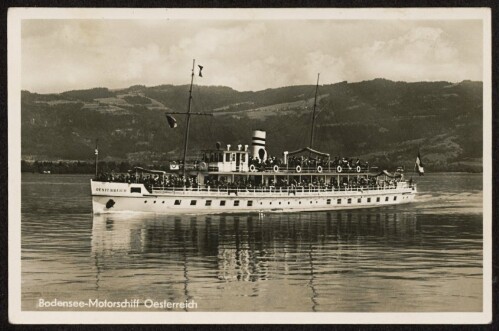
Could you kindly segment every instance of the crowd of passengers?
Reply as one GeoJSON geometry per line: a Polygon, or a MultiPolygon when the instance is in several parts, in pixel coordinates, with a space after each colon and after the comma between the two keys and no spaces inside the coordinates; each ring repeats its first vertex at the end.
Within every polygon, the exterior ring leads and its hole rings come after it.
{"type": "MultiPolygon", "coordinates": [[[[314,169],[320,166],[326,169],[329,167],[332,169],[336,169],[338,165],[339,166],[346,170],[351,170],[356,169],[358,165],[363,169],[368,169],[369,165],[367,161],[365,162],[361,161],[358,157],[356,161],[352,158],[348,159],[344,157],[341,158],[337,155],[334,160],[329,161],[329,165],[327,158],[320,157],[314,158],[315,157],[297,156],[290,156],[288,159],[288,168],[294,168],[298,165],[305,169],[310,168],[314,169]]],[[[266,167],[272,167],[277,164],[280,167],[284,166],[283,161],[278,159],[274,156],[269,156],[266,161],[262,162],[256,157],[251,160],[249,164],[253,164],[259,169],[262,165],[266,167]]]]}
{"type": "MultiPolygon", "coordinates": [[[[287,168],[293,169],[298,165],[304,169],[316,169],[319,165],[324,169],[336,169],[339,165],[346,171],[354,171],[359,166],[363,169],[369,169],[369,164],[367,161],[363,162],[358,157],[355,161],[353,158],[348,158],[336,156],[334,160],[330,160],[328,165],[328,158],[318,156],[317,158],[304,156],[289,156],[287,168]]],[[[258,157],[254,157],[249,160],[249,165],[253,165],[260,170],[270,169],[275,165],[279,166],[279,168],[286,168],[283,160],[279,159],[274,156],[269,155],[265,161],[261,161],[258,157]]],[[[178,164],[181,169],[183,162],[180,160],[176,161],[173,161],[172,164],[178,164]]],[[[202,162],[197,160],[193,162],[194,168],[202,162]]],[[[216,162],[215,160],[210,162],[216,162]]]]}
{"type": "MultiPolygon", "coordinates": [[[[312,178],[303,177],[299,180],[277,177],[275,182],[271,177],[267,183],[256,182],[253,178],[236,178],[234,182],[227,181],[224,176],[219,179],[215,178],[207,178],[202,188],[217,189],[221,189],[258,190],[274,188],[290,188],[291,190],[300,188],[313,189],[347,189],[366,188],[380,186],[384,186],[395,187],[397,182],[404,179],[403,177],[392,179],[385,181],[378,177],[362,178],[353,177],[349,179],[343,178],[338,182],[336,178],[331,178],[328,182],[321,178],[312,178]]],[[[147,175],[140,174],[136,176],[134,173],[121,174],[109,173],[101,173],[96,179],[100,181],[128,183],[142,183],[149,191],[153,188],[163,188],[184,187],[192,189],[196,189],[200,187],[196,177],[188,177],[184,180],[182,176],[170,175],[147,174],[147,175]]]]}

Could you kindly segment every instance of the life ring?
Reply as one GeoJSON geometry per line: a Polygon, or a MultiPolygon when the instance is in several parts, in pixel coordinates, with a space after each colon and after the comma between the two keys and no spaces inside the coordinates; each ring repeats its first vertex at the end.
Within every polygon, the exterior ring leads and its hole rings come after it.
{"type": "Polygon", "coordinates": [[[317,166],[317,171],[318,173],[322,173],[323,169],[322,166],[318,165],[320,166],[317,166]]]}
{"type": "Polygon", "coordinates": [[[340,173],[342,172],[342,168],[339,164],[336,169],[337,172],[340,173]]]}
{"type": "Polygon", "coordinates": [[[273,167],[273,171],[276,172],[280,171],[279,170],[279,166],[278,165],[274,165],[273,167]]]}
{"type": "Polygon", "coordinates": [[[250,172],[256,172],[257,170],[254,164],[251,164],[249,167],[250,172]]]}
{"type": "Polygon", "coordinates": [[[361,167],[358,165],[356,168],[357,173],[360,173],[361,171],[361,167]]]}
{"type": "Polygon", "coordinates": [[[297,173],[300,173],[302,170],[301,166],[299,165],[297,165],[295,169],[297,173]]]}

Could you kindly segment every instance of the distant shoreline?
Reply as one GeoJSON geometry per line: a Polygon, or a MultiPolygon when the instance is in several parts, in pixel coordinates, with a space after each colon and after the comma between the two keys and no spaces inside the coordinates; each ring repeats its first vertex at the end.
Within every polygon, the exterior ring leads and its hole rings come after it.
{"type": "MultiPolygon", "coordinates": [[[[33,161],[21,160],[21,173],[35,173],[44,174],[44,172],[50,172],[50,174],[95,174],[95,162],[89,161],[80,161],[76,160],[66,161],[43,161],[35,160],[33,161]]],[[[168,171],[168,160],[160,164],[130,163],[126,161],[99,161],[98,172],[110,172],[123,173],[136,167],[142,167],[151,169],[168,171]]],[[[454,173],[473,174],[471,173],[483,174],[483,168],[478,171],[473,170],[469,171],[462,169],[452,170],[454,169],[445,169],[431,170],[431,168],[426,167],[425,171],[429,174],[436,173],[454,173]]],[[[409,170],[404,173],[409,175],[414,174],[410,168],[409,170]]]]}

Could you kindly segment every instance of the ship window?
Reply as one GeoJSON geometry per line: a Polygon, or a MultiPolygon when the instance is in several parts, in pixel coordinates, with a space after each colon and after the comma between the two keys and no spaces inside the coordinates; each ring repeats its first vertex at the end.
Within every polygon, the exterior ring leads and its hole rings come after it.
{"type": "Polygon", "coordinates": [[[331,204],[331,199],[327,199],[327,203],[328,205],[331,204]]]}
{"type": "Polygon", "coordinates": [[[252,200],[248,200],[250,201],[247,201],[247,206],[252,206],[253,205],[253,201],[252,200]]]}
{"type": "Polygon", "coordinates": [[[357,202],[358,200],[358,203],[361,203],[361,198],[358,198],[357,202]]]}
{"type": "Polygon", "coordinates": [[[341,204],[342,203],[342,199],[337,199],[337,204],[341,204]]]}
{"type": "Polygon", "coordinates": [[[244,153],[242,154],[241,155],[241,161],[244,163],[246,160],[246,154],[244,153]]]}
{"type": "Polygon", "coordinates": [[[241,202],[239,200],[235,200],[234,202],[234,206],[239,206],[239,202],[241,202]]]}
{"type": "Polygon", "coordinates": [[[385,201],[388,201],[389,199],[389,197],[385,197],[385,201]]]}
{"type": "Polygon", "coordinates": [[[225,200],[221,200],[220,202],[220,206],[225,206],[226,202],[225,200]]]}
{"type": "Polygon", "coordinates": [[[225,156],[226,156],[225,159],[226,162],[230,162],[230,153],[226,153],[225,156]]]}
{"type": "Polygon", "coordinates": [[[196,205],[197,204],[197,200],[191,200],[190,205],[193,206],[191,205],[196,205]]]}
{"type": "Polygon", "coordinates": [[[207,206],[211,206],[212,200],[206,200],[205,205],[207,206]]]}
{"type": "Polygon", "coordinates": [[[393,200],[396,201],[397,200],[397,196],[394,196],[393,200]]]}
{"type": "Polygon", "coordinates": [[[347,203],[350,204],[352,203],[352,199],[350,198],[348,198],[347,203]]]}
{"type": "Polygon", "coordinates": [[[131,193],[141,193],[141,187],[132,187],[131,189],[131,193]]]}
{"type": "Polygon", "coordinates": [[[377,197],[376,200],[376,202],[380,202],[380,197],[377,197]]]}
{"type": "Polygon", "coordinates": [[[181,204],[181,200],[175,200],[174,205],[180,205],[181,204]]]}
{"type": "Polygon", "coordinates": [[[236,153],[231,153],[231,161],[235,161],[236,159],[236,153]]]}
{"type": "Polygon", "coordinates": [[[145,200],[144,203],[147,203],[147,200],[145,200]]]}
{"type": "Polygon", "coordinates": [[[367,198],[367,202],[370,203],[371,202],[371,198],[367,198]]]}

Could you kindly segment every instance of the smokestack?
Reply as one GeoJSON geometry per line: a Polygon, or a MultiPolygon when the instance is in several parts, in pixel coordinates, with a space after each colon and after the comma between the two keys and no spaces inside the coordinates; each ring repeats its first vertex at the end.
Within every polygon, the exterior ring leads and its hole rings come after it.
{"type": "Polygon", "coordinates": [[[266,142],[266,132],[261,130],[255,130],[254,132],[253,130],[252,143],[252,148],[251,153],[254,158],[256,158],[255,157],[261,161],[266,161],[267,157],[267,153],[265,148],[266,142]]]}

